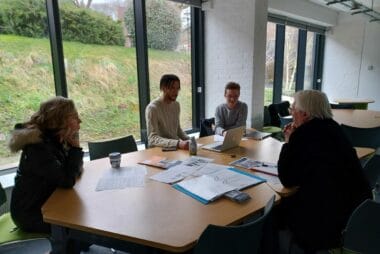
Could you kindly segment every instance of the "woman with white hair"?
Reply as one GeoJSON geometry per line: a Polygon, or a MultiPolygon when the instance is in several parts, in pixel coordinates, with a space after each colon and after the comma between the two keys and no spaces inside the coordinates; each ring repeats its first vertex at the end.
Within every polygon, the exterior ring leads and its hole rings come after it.
{"type": "Polygon", "coordinates": [[[364,200],[371,197],[370,187],[364,175],[358,158],[354,149],[346,137],[341,128],[332,118],[332,114],[329,102],[325,94],[315,90],[306,90],[295,93],[294,102],[290,108],[293,119],[293,123],[287,125],[284,129],[285,143],[282,148],[278,162],[278,170],[281,183],[286,187],[298,187],[295,194],[283,200],[279,210],[296,243],[307,252],[313,252],[318,250],[334,248],[340,246],[341,233],[352,211],[364,200]]]}

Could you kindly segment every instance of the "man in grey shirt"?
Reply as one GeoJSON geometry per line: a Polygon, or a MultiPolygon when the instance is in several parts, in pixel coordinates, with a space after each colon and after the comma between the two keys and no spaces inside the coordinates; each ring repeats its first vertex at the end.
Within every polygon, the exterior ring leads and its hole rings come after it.
{"type": "Polygon", "coordinates": [[[149,147],[159,146],[162,147],[175,147],[187,150],[189,149],[189,138],[180,126],[180,105],[176,100],[180,87],[180,80],[176,75],[170,74],[166,74],[161,77],[160,84],[160,88],[162,95],[156,99],[150,102],[146,109],[146,117],[148,141],[149,147]]]}
{"type": "Polygon", "coordinates": [[[246,126],[247,115],[248,109],[246,103],[239,101],[240,91],[240,84],[233,82],[229,82],[225,87],[225,91],[224,95],[227,103],[220,104],[216,109],[215,116],[215,133],[219,135],[225,135],[226,130],[242,126],[246,126]]]}

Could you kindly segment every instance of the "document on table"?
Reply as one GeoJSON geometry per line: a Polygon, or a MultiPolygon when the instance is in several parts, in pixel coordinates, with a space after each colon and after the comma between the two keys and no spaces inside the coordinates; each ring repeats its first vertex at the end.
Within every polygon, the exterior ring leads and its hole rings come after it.
{"type": "Polygon", "coordinates": [[[144,187],[145,183],[145,176],[147,173],[145,166],[135,165],[137,166],[132,166],[116,168],[111,168],[105,171],[103,175],[98,182],[95,190],[98,191],[117,189],[123,189],[129,187],[144,187]]]}
{"type": "Polygon", "coordinates": [[[277,165],[276,163],[272,163],[266,162],[250,159],[246,157],[243,157],[239,159],[230,163],[230,165],[242,167],[247,169],[251,169],[260,172],[276,176],[278,176],[278,172],[277,165]]]}
{"type": "Polygon", "coordinates": [[[213,159],[197,156],[193,156],[188,159],[184,161],[180,164],[176,166],[172,167],[165,171],[156,174],[150,177],[150,179],[158,181],[165,183],[172,183],[177,182],[192,174],[196,171],[203,167],[210,162],[214,160],[213,159]]]}
{"type": "Polygon", "coordinates": [[[211,173],[204,175],[198,176],[190,179],[184,180],[178,183],[173,185],[173,187],[182,192],[188,195],[205,204],[215,199],[229,191],[234,190],[238,190],[264,182],[266,180],[261,178],[234,168],[227,168],[219,167],[219,170],[215,170],[211,173]]]}

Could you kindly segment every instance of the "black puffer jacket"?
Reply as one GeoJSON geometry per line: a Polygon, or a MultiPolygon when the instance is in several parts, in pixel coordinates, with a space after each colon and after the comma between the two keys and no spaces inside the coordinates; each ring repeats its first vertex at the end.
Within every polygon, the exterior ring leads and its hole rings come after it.
{"type": "Polygon", "coordinates": [[[279,177],[283,185],[287,187],[299,186],[298,191],[292,196],[284,200],[285,211],[289,226],[295,237],[298,244],[307,249],[326,249],[339,246],[342,232],[352,211],[363,201],[371,196],[370,187],[364,175],[355,151],[343,133],[339,125],[332,119],[314,119],[298,127],[291,136],[289,142],[283,145],[278,162],[279,177]]]}
{"type": "Polygon", "coordinates": [[[35,232],[49,232],[49,226],[43,222],[41,208],[44,203],[54,191],[57,187],[70,188],[75,184],[75,180],[82,170],[82,163],[83,153],[81,148],[69,147],[65,148],[52,133],[42,133],[37,129],[25,128],[21,125],[16,125],[9,145],[12,151],[22,150],[19,166],[15,180],[15,186],[12,193],[11,204],[11,216],[17,226],[26,231],[35,232]]]}

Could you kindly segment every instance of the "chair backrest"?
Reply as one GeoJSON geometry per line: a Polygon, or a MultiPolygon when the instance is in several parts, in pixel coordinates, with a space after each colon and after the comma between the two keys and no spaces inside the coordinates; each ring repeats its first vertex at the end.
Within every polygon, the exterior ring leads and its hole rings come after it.
{"type": "Polygon", "coordinates": [[[372,128],[360,128],[341,124],[341,126],[348,138],[351,142],[353,146],[360,147],[370,147],[375,149],[379,147],[380,147],[380,126],[372,128]]]}
{"type": "Polygon", "coordinates": [[[229,254],[233,253],[236,254],[250,253],[251,254],[258,253],[260,246],[264,224],[274,204],[275,196],[273,196],[267,203],[262,216],[256,220],[239,226],[228,226],[226,227],[213,225],[209,225],[204,231],[200,237],[194,251],[195,254],[210,254],[208,253],[229,254]]]}
{"type": "Polygon", "coordinates": [[[200,137],[208,136],[213,135],[215,134],[215,130],[214,130],[213,126],[215,126],[215,118],[213,117],[214,118],[202,119],[201,118],[200,127],[200,137]]]}
{"type": "Polygon", "coordinates": [[[355,108],[354,104],[338,104],[330,103],[331,109],[355,109],[355,108]]]}
{"type": "Polygon", "coordinates": [[[1,184],[0,182],[0,206],[2,206],[5,202],[6,204],[7,199],[5,190],[4,189],[1,184]]]}
{"type": "Polygon", "coordinates": [[[372,189],[373,188],[374,188],[376,183],[380,183],[380,155],[376,154],[375,154],[367,161],[363,168],[364,172],[369,183],[372,189]]]}
{"type": "Polygon", "coordinates": [[[93,160],[101,158],[106,157],[112,152],[128,153],[129,152],[137,151],[137,146],[134,137],[131,135],[124,137],[110,140],[94,142],[89,142],[88,144],[89,150],[90,160],[93,160]]]}
{"type": "Polygon", "coordinates": [[[263,126],[270,126],[271,124],[271,118],[270,113],[268,107],[269,106],[264,106],[263,126]]]}
{"type": "Polygon", "coordinates": [[[281,117],[288,116],[289,114],[289,110],[290,104],[288,101],[284,101],[280,103],[274,103],[268,106],[269,114],[270,112],[271,121],[271,125],[278,126],[279,128],[281,124],[280,119],[280,115],[281,117]]]}
{"type": "Polygon", "coordinates": [[[380,238],[380,203],[368,199],[361,204],[356,208],[352,214],[349,219],[346,227],[343,233],[343,248],[360,253],[372,254],[376,254],[380,253],[380,246],[379,242],[380,238]]]}

